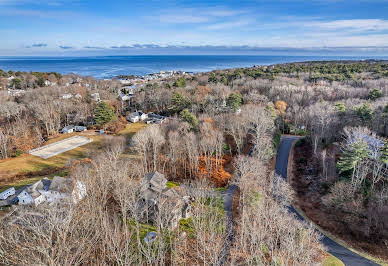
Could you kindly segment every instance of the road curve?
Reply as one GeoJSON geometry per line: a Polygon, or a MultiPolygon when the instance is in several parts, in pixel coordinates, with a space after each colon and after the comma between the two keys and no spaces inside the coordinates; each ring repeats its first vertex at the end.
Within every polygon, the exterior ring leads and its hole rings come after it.
{"type": "MultiPolygon", "coordinates": [[[[355,253],[326,236],[321,233],[323,236],[320,242],[326,247],[327,251],[342,261],[345,265],[354,266],[375,265],[379,265],[355,253]]],[[[275,168],[275,172],[280,175],[285,179],[287,178],[288,159],[291,147],[293,142],[299,138],[295,136],[282,136],[281,142],[277,152],[276,163],[275,168]]],[[[304,219],[291,205],[290,210],[291,212],[296,214],[299,220],[305,221],[304,219]]]]}

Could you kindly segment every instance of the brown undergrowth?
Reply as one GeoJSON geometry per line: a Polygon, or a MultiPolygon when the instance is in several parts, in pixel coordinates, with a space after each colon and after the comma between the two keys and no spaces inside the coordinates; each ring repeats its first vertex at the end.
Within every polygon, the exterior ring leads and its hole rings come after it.
{"type": "MultiPolygon", "coordinates": [[[[332,234],[346,243],[355,249],[365,252],[373,256],[384,260],[388,260],[387,245],[387,239],[377,226],[373,224],[373,218],[370,209],[370,202],[366,201],[362,202],[358,211],[346,211],[324,205],[322,200],[329,192],[331,183],[319,177],[321,171],[315,169],[320,169],[320,163],[314,158],[311,146],[308,143],[295,146],[293,153],[291,184],[296,193],[295,198],[295,204],[305,213],[307,217],[324,230],[332,234]]],[[[335,152],[334,147],[330,151],[335,152]]]]}

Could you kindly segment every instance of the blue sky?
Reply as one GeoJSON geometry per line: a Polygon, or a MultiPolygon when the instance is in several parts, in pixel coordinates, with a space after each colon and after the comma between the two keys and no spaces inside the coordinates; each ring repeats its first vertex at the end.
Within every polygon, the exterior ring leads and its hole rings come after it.
{"type": "Polygon", "coordinates": [[[137,54],[299,54],[313,54],[388,55],[388,0],[263,0],[249,1],[245,0],[235,1],[177,1],[79,0],[0,0],[0,55],[94,55],[137,54]]]}

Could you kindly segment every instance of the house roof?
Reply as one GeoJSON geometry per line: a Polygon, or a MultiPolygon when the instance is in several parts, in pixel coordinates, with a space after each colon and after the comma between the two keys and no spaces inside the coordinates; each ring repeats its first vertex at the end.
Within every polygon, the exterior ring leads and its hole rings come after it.
{"type": "Polygon", "coordinates": [[[75,126],[73,125],[67,125],[69,126],[65,126],[62,130],[70,130],[75,128],[75,126]]]}
{"type": "Polygon", "coordinates": [[[145,181],[150,184],[151,189],[161,190],[165,188],[166,186],[167,180],[164,176],[164,175],[156,171],[154,172],[152,172],[145,175],[145,181]]]}
{"type": "Polygon", "coordinates": [[[53,190],[61,192],[67,192],[71,190],[72,186],[72,180],[68,178],[57,176],[55,176],[52,181],[50,186],[50,190],[53,190]]]}

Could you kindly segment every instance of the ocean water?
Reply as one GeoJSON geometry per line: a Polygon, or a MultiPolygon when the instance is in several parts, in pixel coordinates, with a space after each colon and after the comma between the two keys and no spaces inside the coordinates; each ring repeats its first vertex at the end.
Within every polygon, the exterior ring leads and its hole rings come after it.
{"type": "Polygon", "coordinates": [[[255,55],[174,55],[145,55],[143,56],[101,56],[79,57],[0,57],[0,69],[7,71],[9,70],[22,71],[57,72],[63,74],[74,73],[85,76],[92,76],[98,78],[111,78],[120,75],[143,75],[158,72],[162,70],[180,70],[188,72],[203,72],[220,69],[243,67],[247,67],[255,65],[267,65],[281,63],[323,60],[349,60],[372,59],[388,59],[388,57],[336,56],[275,56],[267,55],[263,56],[255,55]]]}

